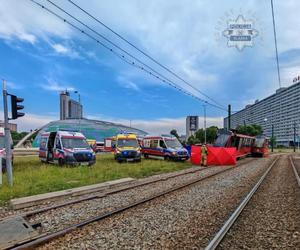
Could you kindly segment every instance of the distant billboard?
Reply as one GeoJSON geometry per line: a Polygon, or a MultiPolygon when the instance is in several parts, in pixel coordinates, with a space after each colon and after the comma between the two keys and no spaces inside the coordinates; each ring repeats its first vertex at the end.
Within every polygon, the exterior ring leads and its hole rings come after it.
{"type": "Polygon", "coordinates": [[[198,130],[198,116],[189,116],[189,129],[190,131],[194,131],[198,130]]]}

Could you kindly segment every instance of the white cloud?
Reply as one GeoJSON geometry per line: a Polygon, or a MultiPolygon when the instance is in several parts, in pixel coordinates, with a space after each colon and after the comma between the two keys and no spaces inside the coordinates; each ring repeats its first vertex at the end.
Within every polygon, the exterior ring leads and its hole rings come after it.
{"type": "Polygon", "coordinates": [[[24,87],[20,85],[13,82],[7,81],[6,84],[8,89],[12,89],[15,90],[19,89],[23,89],[24,87]]]}
{"type": "MultiPolygon", "coordinates": [[[[152,120],[132,120],[131,123],[132,127],[139,128],[148,132],[152,134],[163,134],[167,133],[168,134],[172,129],[176,129],[177,130],[179,134],[184,134],[186,133],[185,128],[186,130],[186,119],[187,118],[184,117],[180,118],[176,118],[172,119],[168,118],[164,118],[152,120]]],[[[223,126],[223,118],[221,117],[207,117],[207,125],[208,127],[214,125],[221,127],[223,126]]],[[[199,119],[200,127],[203,127],[203,119],[200,117],[199,119]]]]}
{"type": "Polygon", "coordinates": [[[8,0],[10,1],[0,1],[0,37],[10,40],[17,38],[17,39],[31,43],[36,43],[37,40],[41,38],[47,38],[48,35],[56,35],[61,37],[66,38],[70,37],[71,32],[71,28],[53,16],[52,16],[41,10],[41,8],[36,6],[30,1],[8,0]]]}
{"type": "MultiPolygon", "coordinates": [[[[131,126],[145,131],[151,134],[168,134],[172,129],[176,129],[179,134],[185,134],[186,118],[184,117],[180,117],[178,118],[165,118],[149,120],[135,119],[131,120],[131,126]]],[[[31,113],[26,113],[25,116],[13,121],[18,124],[18,131],[28,131],[36,129],[41,127],[52,121],[60,119],[55,115],[39,115],[31,113]]],[[[128,126],[130,125],[130,120],[123,119],[119,119],[104,117],[101,115],[91,115],[87,118],[108,121],[121,124],[128,126]]],[[[215,125],[215,126],[222,127],[223,125],[223,117],[207,117],[207,127],[215,125]]],[[[203,117],[199,117],[199,128],[203,127],[203,117]]],[[[0,112],[1,117],[3,117],[3,112],[0,112]]]]}
{"type": "MultiPolygon", "coordinates": [[[[257,20],[263,27],[259,36],[264,38],[261,45],[255,43],[257,58],[274,58],[274,45],[270,3],[267,1],[260,4],[256,1],[239,2],[232,0],[225,3],[215,0],[191,1],[163,1],[159,0],[147,1],[133,0],[128,2],[119,0],[107,1],[90,0],[88,4],[82,0],[77,0],[78,4],[144,50],[209,95],[214,93],[213,89],[218,89],[218,85],[223,85],[222,76],[224,65],[234,72],[236,66],[246,58],[244,52],[239,53],[234,48],[228,48],[224,39],[217,43],[215,37],[217,24],[227,11],[234,9],[235,15],[239,14],[241,8],[247,19],[247,11],[251,10],[257,14],[257,20]]],[[[63,39],[86,39],[85,36],[75,31],[69,26],[29,1],[9,0],[11,1],[0,1],[0,23],[6,25],[0,25],[0,37],[11,40],[16,38],[20,40],[36,44],[39,39],[48,39],[54,36],[63,39]]],[[[298,16],[291,13],[300,8],[300,2],[295,0],[274,1],[279,53],[285,51],[299,47],[300,35],[297,29],[299,22],[298,16]]],[[[65,1],[56,3],[70,11],[87,23],[98,29],[102,34],[107,35],[106,31],[90,19],[74,8],[66,1],[65,1]]],[[[54,44],[53,48],[58,54],[72,57],[74,50],[64,44],[54,44]]],[[[123,87],[139,90],[136,76],[129,76],[123,87]]],[[[288,79],[298,68],[283,69],[283,80],[288,79]]],[[[266,75],[275,75],[269,85],[275,86],[276,67],[265,72],[266,75]]],[[[49,87],[56,91],[66,87],[55,84],[49,87]]],[[[264,87],[259,95],[271,92],[269,88],[264,87]]],[[[89,48],[89,59],[94,57],[93,48],[89,48]]],[[[245,98],[252,99],[256,93],[254,91],[245,98]]],[[[118,40],[119,44],[129,49],[128,45],[118,40]]],[[[115,42],[117,38],[110,33],[109,37],[115,42]]],[[[146,74],[137,73],[140,77],[147,78],[146,74]]],[[[253,89],[258,89],[257,83],[252,83],[253,89]]],[[[135,54],[149,62],[151,62],[140,54],[135,54]]],[[[220,22],[226,26],[226,18],[220,22]]],[[[157,84],[154,78],[149,84],[157,84]]],[[[39,1],[50,7],[46,1],[39,1]]],[[[187,86],[179,81],[181,86],[187,86]]],[[[249,52],[252,48],[244,49],[249,52]]]]}
{"type": "MultiPolygon", "coordinates": [[[[176,129],[179,134],[186,134],[186,117],[172,118],[149,119],[149,120],[138,119],[134,119],[130,120],[107,117],[100,115],[91,115],[87,118],[109,121],[116,123],[122,124],[130,127],[130,122],[132,127],[140,129],[145,131],[151,134],[168,134],[172,129],[176,129]]],[[[215,125],[219,127],[223,127],[223,117],[207,117],[206,122],[207,120],[207,127],[215,125]]],[[[199,117],[199,128],[203,127],[204,122],[203,117],[199,117]]]]}
{"type": "MultiPolygon", "coordinates": [[[[56,116],[47,116],[39,115],[31,113],[25,113],[25,116],[22,117],[12,121],[10,122],[15,123],[18,125],[18,131],[28,131],[36,129],[41,127],[54,120],[58,120],[58,117],[56,116]]],[[[3,117],[3,111],[1,111],[0,114],[1,117],[3,117]]]]}
{"type": "Polygon", "coordinates": [[[52,47],[57,53],[62,54],[67,54],[69,51],[70,50],[66,47],[60,44],[53,44],[52,47]]]}
{"type": "Polygon", "coordinates": [[[62,55],[67,56],[74,59],[77,58],[75,59],[80,59],[81,57],[77,51],[76,51],[70,47],[62,44],[56,43],[52,44],[51,45],[51,46],[57,54],[58,54],[62,55]]]}
{"type": "Polygon", "coordinates": [[[300,64],[292,66],[284,67],[281,70],[281,78],[282,86],[289,86],[292,82],[295,77],[299,75],[300,75],[300,64]]]}
{"type": "Polygon", "coordinates": [[[50,79],[49,79],[46,81],[48,82],[41,85],[39,86],[44,89],[44,90],[57,92],[66,90],[70,91],[74,91],[76,89],[73,86],[69,85],[62,85],[58,83],[57,82],[50,79]]]}
{"type": "Polygon", "coordinates": [[[133,82],[133,81],[122,75],[119,75],[117,78],[117,80],[120,86],[125,88],[133,90],[138,91],[140,90],[136,83],[133,82]]]}
{"type": "Polygon", "coordinates": [[[54,120],[58,120],[58,117],[46,116],[34,114],[26,113],[24,117],[17,119],[16,122],[18,125],[18,131],[30,131],[31,129],[33,130],[37,128],[39,128],[54,120]]]}

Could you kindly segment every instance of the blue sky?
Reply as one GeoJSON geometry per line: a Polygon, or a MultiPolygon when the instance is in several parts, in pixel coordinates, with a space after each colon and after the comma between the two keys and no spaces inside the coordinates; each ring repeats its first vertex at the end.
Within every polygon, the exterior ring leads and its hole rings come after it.
{"type": "MultiPolygon", "coordinates": [[[[64,89],[80,91],[85,117],[107,120],[127,124],[132,120],[132,125],[153,133],[167,133],[174,127],[182,134],[185,129],[185,116],[197,114],[201,115],[203,111],[202,103],[181,93],[137,69],[130,66],[93,41],[27,0],[1,0],[0,5],[0,77],[7,80],[9,91],[25,98],[26,116],[17,120],[20,130],[33,129],[59,117],[58,92],[64,89]]],[[[199,89],[225,106],[230,102],[234,110],[238,110],[257,99],[261,99],[274,92],[278,87],[274,48],[270,1],[230,1],[205,0],[199,1],[123,1],[119,0],[107,1],[91,1],[73,0],[78,4],[162,63],[170,68],[199,89]],[[244,17],[255,21],[254,25],[260,34],[254,39],[254,46],[245,48],[241,51],[227,46],[227,39],[221,34],[227,25],[227,20],[237,18],[241,13],[244,17]]],[[[291,85],[293,77],[300,73],[300,38],[298,29],[300,22],[294,11],[300,8],[300,2],[295,0],[282,1],[274,0],[282,81],[283,86],[291,85]]],[[[183,88],[192,92],[201,98],[205,98],[143,56],[72,6],[67,0],[54,2],[58,4],[108,38],[174,81],[183,88]]],[[[207,106],[208,125],[222,125],[222,117],[226,116],[226,112],[207,106]]],[[[46,0],[36,0],[56,11],[46,0]]]]}

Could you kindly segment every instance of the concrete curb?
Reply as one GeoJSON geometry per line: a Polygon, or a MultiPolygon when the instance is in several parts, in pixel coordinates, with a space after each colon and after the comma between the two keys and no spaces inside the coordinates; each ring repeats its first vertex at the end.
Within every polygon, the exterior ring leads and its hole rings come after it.
{"type": "Polygon", "coordinates": [[[102,183],[75,188],[59,191],[41,194],[25,197],[13,199],[10,200],[10,206],[15,210],[33,206],[38,205],[46,201],[49,201],[64,197],[84,195],[85,194],[96,192],[104,190],[108,188],[114,187],[131,182],[136,179],[132,178],[123,178],[117,180],[109,181],[102,183]]]}

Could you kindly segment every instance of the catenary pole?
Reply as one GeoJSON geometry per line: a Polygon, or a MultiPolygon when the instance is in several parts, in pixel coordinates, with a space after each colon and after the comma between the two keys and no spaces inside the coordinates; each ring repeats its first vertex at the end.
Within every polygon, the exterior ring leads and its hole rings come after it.
{"type": "Polygon", "coordinates": [[[229,103],[228,108],[228,130],[231,130],[231,106],[229,103]]]}
{"type": "Polygon", "coordinates": [[[271,152],[273,152],[274,148],[274,126],[272,123],[272,130],[271,134],[272,132],[272,136],[271,139],[272,137],[271,144],[271,152]]]}
{"type": "Polygon", "coordinates": [[[294,136],[293,149],[295,153],[296,150],[296,124],[294,121],[294,136]]]}
{"type": "Polygon", "coordinates": [[[11,138],[10,134],[10,130],[8,124],[8,111],[7,98],[7,94],[6,83],[4,79],[3,82],[3,93],[4,111],[4,123],[5,139],[5,143],[6,161],[6,169],[7,173],[8,181],[9,186],[13,186],[13,177],[11,161],[11,142],[10,138],[11,138]]]}
{"type": "Polygon", "coordinates": [[[206,105],[203,105],[204,109],[204,141],[205,145],[207,142],[207,138],[206,123],[206,105]]]}

